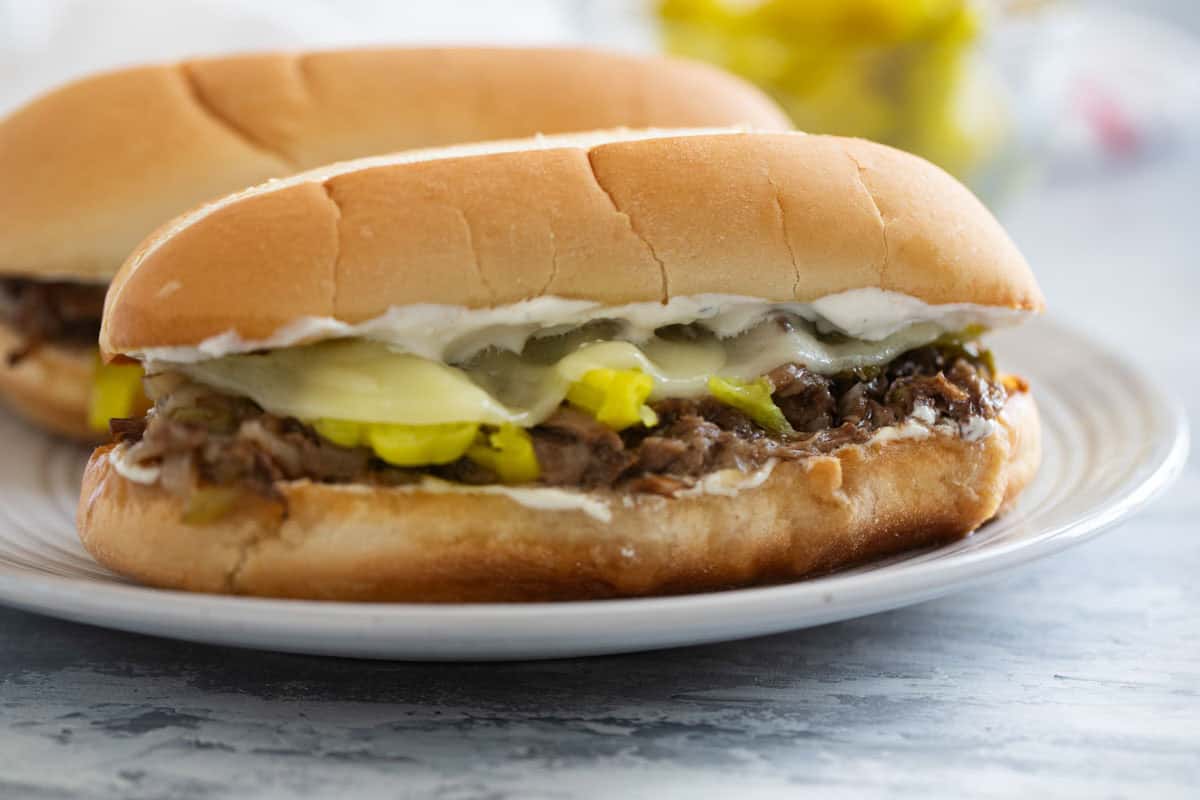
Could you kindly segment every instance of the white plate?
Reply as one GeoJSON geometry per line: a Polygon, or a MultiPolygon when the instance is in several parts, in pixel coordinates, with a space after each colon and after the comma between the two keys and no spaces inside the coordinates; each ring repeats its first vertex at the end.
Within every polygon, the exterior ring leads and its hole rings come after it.
{"type": "Polygon", "coordinates": [[[198,595],[145,588],[128,583],[95,564],[78,543],[72,522],[83,455],[79,450],[31,433],[12,420],[0,418],[0,435],[7,449],[0,464],[0,601],[63,618],[126,630],[205,642],[316,654],[405,659],[519,659],[614,653],[740,638],[805,627],[890,609],[939,596],[1007,568],[1059,550],[1090,537],[1138,509],[1179,474],[1187,454],[1187,426],[1180,408],[1129,364],[1078,335],[1043,320],[993,337],[1003,365],[1031,380],[1043,419],[1045,456],[1041,470],[1013,512],[954,545],[912,553],[831,576],[780,586],[667,598],[551,604],[486,605],[345,604],[198,595]]]}

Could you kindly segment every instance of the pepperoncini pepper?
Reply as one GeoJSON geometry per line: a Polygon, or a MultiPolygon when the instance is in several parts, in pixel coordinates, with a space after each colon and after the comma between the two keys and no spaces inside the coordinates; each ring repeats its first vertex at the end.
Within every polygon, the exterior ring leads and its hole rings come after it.
{"type": "Polygon", "coordinates": [[[465,453],[476,437],[479,427],[478,423],[455,423],[449,424],[419,426],[372,424],[367,428],[365,439],[380,459],[397,466],[418,466],[426,464],[443,464],[455,461],[465,453]]]}
{"type": "Polygon", "coordinates": [[[450,463],[463,456],[474,441],[479,429],[479,423],[457,423],[433,425],[405,425],[374,423],[362,423],[342,420],[322,419],[314,422],[313,427],[320,435],[333,443],[344,447],[367,446],[382,460],[395,466],[418,466],[450,463]]]}
{"type": "Polygon", "coordinates": [[[591,369],[568,388],[566,399],[570,404],[590,413],[600,422],[615,430],[622,430],[638,423],[651,427],[657,423],[657,415],[645,403],[653,389],[654,383],[651,377],[635,369],[621,370],[605,368],[591,369]]]}
{"type": "Polygon", "coordinates": [[[976,0],[657,0],[656,7],[667,51],[712,62],[761,86],[787,111],[798,129],[810,132],[864,137],[919,154],[960,175],[968,175],[998,152],[1009,129],[1004,104],[973,56],[982,38],[986,15],[976,0]]]}
{"type": "Polygon", "coordinates": [[[197,526],[211,524],[225,517],[246,494],[246,490],[238,486],[224,486],[211,485],[199,487],[194,490],[187,500],[182,519],[184,524],[197,526]]]}
{"type": "Polygon", "coordinates": [[[708,380],[709,392],[718,400],[739,410],[764,429],[781,434],[792,434],[794,430],[780,409],[772,399],[773,386],[765,376],[751,382],[713,376],[708,380]]]}
{"type": "Polygon", "coordinates": [[[541,474],[531,437],[527,431],[514,425],[503,425],[495,431],[482,437],[483,441],[478,441],[467,449],[466,455],[470,460],[495,472],[502,482],[508,484],[526,483],[536,480],[541,474]]]}
{"type": "Polygon", "coordinates": [[[96,432],[107,432],[110,419],[134,416],[137,411],[144,410],[148,405],[142,386],[143,370],[138,364],[105,364],[97,351],[95,358],[88,407],[88,426],[96,432]]]}
{"type": "Polygon", "coordinates": [[[332,443],[344,447],[356,447],[362,445],[364,433],[367,424],[358,422],[333,419],[317,419],[312,424],[318,434],[332,443]]]}

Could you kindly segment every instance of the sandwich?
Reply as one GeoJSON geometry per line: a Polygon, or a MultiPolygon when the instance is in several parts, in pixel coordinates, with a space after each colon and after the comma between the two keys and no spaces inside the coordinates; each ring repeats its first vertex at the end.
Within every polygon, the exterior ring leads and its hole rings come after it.
{"type": "Polygon", "coordinates": [[[81,439],[103,439],[109,417],[129,415],[142,401],[134,367],[105,368],[97,361],[95,345],[107,283],[130,251],[161,223],[202,202],[257,183],[335,161],[411,148],[612,127],[743,126],[770,129],[790,128],[781,111],[752,86],[708,66],[680,60],[572,50],[453,48],[327,52],[299,55],[263,54],[133,68],[87,78],[44,95],[0,120],[0,322],[0,395],[16,410],[50,431],[81,439]]]}
{"type": "Polygon", "coordinates": [[[684,593],[789,580],[964,536],[1011,505],[1039,464],[1039,421],[1027,382],[1004,371],[977,339],[987,330],[1021,322],[1043,307],[1041,293],[1024,259],[990,213],[955,179],[917,157],[862,140],[791,133],[661,131],[571,136],[445,149],[345,163],[246,190],[179,217],[142,244],[118,272],[106,302],[100,344],[106,359],[142,365],[151,411],[112,422],[115,441],[94,451],[85,472],[77,518],[82,543],[102,564],[137,581],[173,589],[326,600],[451,602],[557,600],[684,593]]]}

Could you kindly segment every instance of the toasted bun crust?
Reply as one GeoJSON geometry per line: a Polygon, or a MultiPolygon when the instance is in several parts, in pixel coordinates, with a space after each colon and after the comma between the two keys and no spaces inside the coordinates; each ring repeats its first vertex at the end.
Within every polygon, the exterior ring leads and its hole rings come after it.
{"type": "Polygon", "coordinates": [[[778,465],[765,484],[733,496],[642,497],[628,507],[608,492],[593,495],[611,501],[612,521],[605,523],[577,511],[536,511],[503,496],[342,487],[301,482],[279,484],[289,513],[266,501],[215,524],[197,528],[182,524],[180,500],[158,488],[128,482],[113,470],[104,447],[93,455],[85,474],[77,520],[84,545],[103,565],[149,585],[185,590],[333,600],[454,602],[556,600],[681,593],[786,580],[909,549],[956,539],[970,532],[1011,502],[1033,476],[1040,458],[1038,419],[1032,399],[1023,393],[1010,399],[997,432],[977,443],[945,435],[842,448],[833,455],[778,465]]]}
{"type": "Polygon", "coordinates": [[[0,273],[107,280],[137,243],[161,222],[205,200],[275,177],[334,161],[416,147],[611,127],[743,125],[765,129],[791,128],[783,113],[755,87],[711,67],[690,61],[576,50],[469,48],[443,48],[251,55],[127,69],[84,79],[40,97],[0,122],[0,273]]]}
{"type": "Polygon", "coordinates": [[[1040,309],[1043,299],[1026,262],[991,214],[955,179],[922,159],[867,141],[791,133],[723,133],[682,136],[668,132],[656,138],[576,144],[556,142],[548,149],[523,149],[469,156],[426,154],[421,162],[369,159],[251,189],[167,224],[126,262],[109,292],[100,346],[111,355],[153,346],[191,345],[232,330],[249,339],[262,339],[301,316],[331,317],[355,324],[395,307],[426,302],[484,308],[546,295],[621,304],[708,293],[750,295],[773,301],[808,301],[841,291],[875,287],[911,295],[931,304],[966,303],[1021,309],[1040,309]]]}
{"type": "MultiPolygon", "coordinates": [[[[42,345],[13,368],[0,361],[0,395],[6,404],[27,419],[56,434],[84,442],[97,442],[107,438],[90,429],[86,423],[93,370],[94,350],[82,347],[65,347],[47,343],[42,345]]],[[[8,353],[20,345],[21,338],[8,326],[0,322],[0,354],[8,353]]]]}

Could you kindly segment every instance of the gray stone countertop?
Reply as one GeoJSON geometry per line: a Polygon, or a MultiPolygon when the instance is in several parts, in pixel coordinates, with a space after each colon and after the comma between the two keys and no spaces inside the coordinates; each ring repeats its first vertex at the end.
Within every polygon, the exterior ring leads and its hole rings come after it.
{"type": "MultiPolygon", "coordinates": [[[[945,599],[849,622],[748,641],[621,657],[520,664],[433,665],[365,662],[231,650],[130,635],[0,609],[0,798],[368,798],[797,797],[1010,797],[1151,798],[1200,796],[1200,470],[1194,456],[1179,484],[1155,505],[1097,541],[945,599]]],[[[1139,358],[1186,401],[1193,422],[1200,420],[1200,267],[1194,186],[1200,176],[1200,153],[1081,183],[1065,181],[1010,203],[1004,217],[1039,272],[1056,315],[1139,358]]]]}

